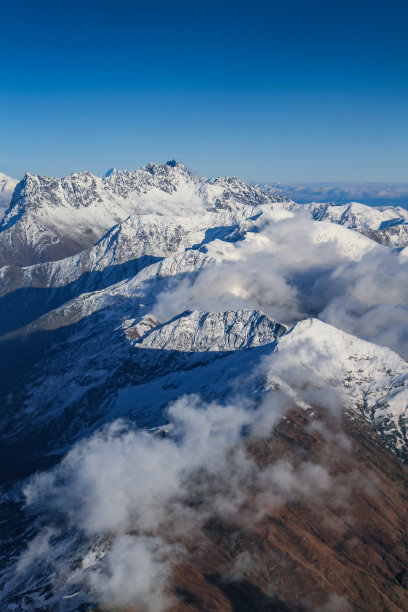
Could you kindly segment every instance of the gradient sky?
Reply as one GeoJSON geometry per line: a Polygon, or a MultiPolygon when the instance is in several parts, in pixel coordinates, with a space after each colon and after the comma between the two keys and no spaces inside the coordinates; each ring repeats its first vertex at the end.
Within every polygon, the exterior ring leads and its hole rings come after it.
{"type": "Polygon", "coordinates": [[[57,176],[87,169],[99,175],[111,166],[134,170],[149,161],[163,162],[176,157],[204,176],[232,174],[247,180],[268,181],[408,181],[408,3],[402,0],[374,1],[239,1],[117,1],[0,2],[1,44],[0,100],[0,170],[19,179],[26,171],[57,176]]]}

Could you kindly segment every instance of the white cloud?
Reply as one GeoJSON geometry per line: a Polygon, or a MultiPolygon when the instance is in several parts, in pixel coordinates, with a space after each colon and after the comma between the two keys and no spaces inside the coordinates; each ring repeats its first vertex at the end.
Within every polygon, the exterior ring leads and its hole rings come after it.
{"type": "Polygon", "coordinates": [[[51,537],[57,533],[57,530],[49,527],[47,527],[42,530],[30,541],[28,546],[19,558],[17,565],[17,572],[19,573],[25,570],[38,560],[47,556],[51,548],[50,541],[51,537]]]}
{"type": "Polygon", "coordinates": [[[158,537],[152,538],[140,536],[122,535],[115,539],[111,547],[102,562],[100,570],[89,574],[89,583],[98,595],[98,599],[102,604],[113,605],[136,605],[150,612],[159,612],[168,606],[171,602],[165,594],[167,586],[171,576],[172,562],[178,557],[178,549],[167,544],[158,537]]]}
{"type": "Polygon", "coordinates": [[[219,311],[231,309],[252,308],[264,311],[279,322],[290,324],[309,316],[315,316],[361,338],[389,347],[404,357],[408,357],[408,258],[374,243],[351,230],[331,224],[317,223],[302,215],[277,220],[265,217],[258,222],[263,234],[249,233],[245,241],[235,243],[224,255],[224,260],[205,269],[195,277],[171,282],[164,292],[158,295],[154,314],[162,322],[185,310],[219,311]]]}
{"type": "MultiPolygon", "coordinates": [[[[262,469],[248,455],[242,440],[244,431],[252,437],[268,436],[272,428],[292,402],[281,393],[268,394],[258,406],[248,402],[220,406],[216,403],[203,404],[197,396],[183,397],[169,407],[170,434],[166,437],[134,429],[130,424],[116,422],[75,446],[58,466],[49,472],[36,475],[25,487],[27,504],[56,517],[59,525],[79,529],[92,542],[94,536],[105,535],[105,549],[100,559],[75,575],[71,580],[87,590],[91,589],[99,603],[108,605],[132,603],[152,612],[161,610],[168,606],[168,584],[174,567],[184,556],[183,542],[194,536],[209,518],[221,518],[248,530],[271,509],[293,499],[317,498],[333,484],[326,467],[309,461],[301,461],[294,465],[289,460],[281,460],[262,469]]],[[[26,553],[23,570],[42,553],[49,555],[49,536],[44,546],[34,539],[27,550],[37,550],[36,555],[26,553]]],[[[70,564],[70,550],[60,551],[56,572],[62,573],[70,564]]]]}

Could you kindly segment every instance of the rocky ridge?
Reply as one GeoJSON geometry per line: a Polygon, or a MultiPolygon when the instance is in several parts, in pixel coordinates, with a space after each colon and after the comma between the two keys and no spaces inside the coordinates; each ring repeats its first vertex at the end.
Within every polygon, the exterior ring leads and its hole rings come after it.
{"type": "Polygon", "coordinates": [[[0,226],[0,265],[14,264],[20,266],[60,259],[78,253],[94,244],[111,228],[133,214],[141,215],[150,214],[169,216],[189,216],[209,211],[239,211],[243,206],[254,206],[282,201],[281,197],[267,194],[234,178],[217,179],[210,181],[196,177],[183,165],[177,162],[169,162],[164,165],[150,164],[133,172],[122,171],[100,178],[86,172],[73,174],[66,178],[58,179],[27,174],[15,189],[12,200],[0,226]]]}

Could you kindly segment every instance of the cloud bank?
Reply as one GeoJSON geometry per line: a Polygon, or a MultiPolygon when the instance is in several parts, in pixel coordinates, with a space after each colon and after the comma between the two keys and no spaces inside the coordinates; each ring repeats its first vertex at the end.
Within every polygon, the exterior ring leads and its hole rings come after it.
{"type": "Polygon", "coordinates": [[[193,278],[184,278],[181,282],[173,281],[157,297],[154,314],[160,321],[166,321],[184,310],[220,311],[230,309],[255,308],[263,311],[281,323],[291,324],[310,316],[317,317],[347,332],[372,342],[389,347],[404,357],[408,357],[408,257],[376,244],[353,231],[331,224],[317,223],[300,214],[279,220],[263,217],[253,229],[263,231],[248,233],[245,240],[231,245],[223,254],[223,261],[205,269],[193,278]]]}

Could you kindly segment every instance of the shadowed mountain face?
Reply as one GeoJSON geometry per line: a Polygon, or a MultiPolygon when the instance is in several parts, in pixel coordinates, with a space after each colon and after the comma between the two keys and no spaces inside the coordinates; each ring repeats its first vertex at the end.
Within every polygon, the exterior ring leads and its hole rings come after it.
{"type": "Polygon", "coordinates": [[[82,274],[78,279],[61,286],[39,286],[21,287],[0,297],[0,335],[16,330],[28,324],[49,312],[89,291],[101,290],[113,284],[134,277],[141,269],[161,260],[157,257],[143,256],[135,260],[130,260],[112,267],[108,266],[102,270],[93,270],[82,274]]]}
{"type": "Polygon", "coordinates": [[[0,232],[0,382],[0,522],[0,608],[16,612],[54,612],[117,611],[158,612],[283,610],[313,612],[361,610],[408,610],[408,514],[406,472],[408,436],[408,301],[407,216],[400,208],[373,209],[359,204],[303,206],[233,178],[202,180],[176,161],[160,166],[153,164],[134,172],[110,171],[100,179],[84,172],[64,179],[28,176],[17,186],[0,232]]]}

